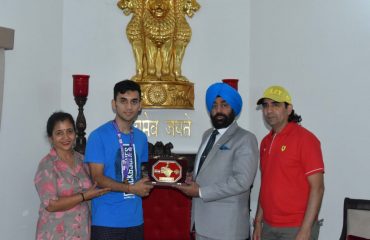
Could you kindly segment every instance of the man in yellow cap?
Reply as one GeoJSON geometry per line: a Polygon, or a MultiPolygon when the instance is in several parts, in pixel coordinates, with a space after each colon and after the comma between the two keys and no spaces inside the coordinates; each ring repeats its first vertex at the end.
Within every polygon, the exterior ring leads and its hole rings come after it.
{"type": "Polygon", "coordinates": [[[293,111],[292,99],[287,90],[280,86],[272,86],[266,89],[262,97],[257,101],[257,105],[261,105],[264,119],[271,128],[270,133],[263,138],[260,147],[260,156],[261,184],[258,207],[254,224],[253,240],[303,240],[318,239],[319,231],[318,215],[324,192],[324,182],[323,178],[324,168],[320,142],[311,132],[299,125],[302,119],[293,111]]]}

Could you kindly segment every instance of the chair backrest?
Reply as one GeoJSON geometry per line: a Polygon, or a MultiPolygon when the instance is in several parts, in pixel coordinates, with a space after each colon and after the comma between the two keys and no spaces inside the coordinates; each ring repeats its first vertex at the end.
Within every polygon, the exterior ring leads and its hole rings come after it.
{"type": "Polygon", "coordinates": [[[344,202],[343,219],[343,223],[342,232],[339,240],[351,240],[370,239],[370,200],[345,198],[344,202]]]}

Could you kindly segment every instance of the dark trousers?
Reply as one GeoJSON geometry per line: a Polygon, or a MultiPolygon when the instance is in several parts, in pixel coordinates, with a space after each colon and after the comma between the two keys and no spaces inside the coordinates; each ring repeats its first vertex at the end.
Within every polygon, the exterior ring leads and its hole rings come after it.
{"type": "Polygon", "coordinates": [[[139,226],[124,228],[117,228],[98,226],[92,226],[91,229],[91,240],[143,240],[144,238],[144,230],[143,225],[139,225],[139,226]]]}

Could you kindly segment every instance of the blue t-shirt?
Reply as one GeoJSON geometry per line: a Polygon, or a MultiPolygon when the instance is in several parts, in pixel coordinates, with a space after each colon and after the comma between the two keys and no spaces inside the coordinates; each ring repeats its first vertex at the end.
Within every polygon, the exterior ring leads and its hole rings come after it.
{"type": "MultiPolygon", "coordinates": [[[[141,197],[134,195],[127,197],[121,192],[110,192],[100,197],[92,199],[92,225],[99,226],[123,228],[137,226],[143,224],[142,202],[141,197]]],[[[85,155],[85,163],[95,163],[104,164],[104,175],[118,182],[122,182],[121,163],[121,151],[116,131],[111,120],[98,128],[91,133],[88,139],[85,155]]],[[[134,176],[136,182],[141,178],[141,163],[148,161],[148,144],[146,135],[140,130],[133,127],[133,152],[136,157],[136,163],[134,163],[134,176]]],[[[120,133],[124,144],[129,144],[132,137],[128,134],[120,133]]]]}

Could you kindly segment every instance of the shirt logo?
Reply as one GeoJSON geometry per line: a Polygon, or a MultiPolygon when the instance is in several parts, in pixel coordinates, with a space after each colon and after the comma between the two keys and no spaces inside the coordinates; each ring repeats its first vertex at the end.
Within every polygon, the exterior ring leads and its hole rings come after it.
{"type": "Polygon", "coordinates": [[[281,151],[284,152],[286,149],[286,145],[284,145],[281,147],[281,151]]]}

